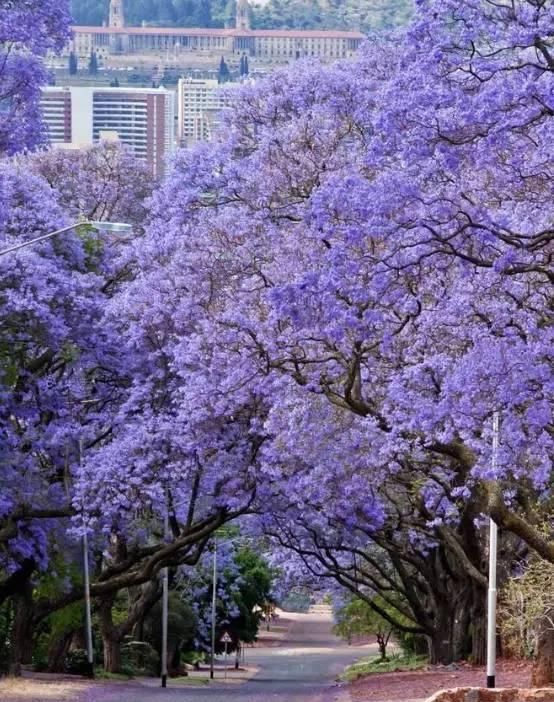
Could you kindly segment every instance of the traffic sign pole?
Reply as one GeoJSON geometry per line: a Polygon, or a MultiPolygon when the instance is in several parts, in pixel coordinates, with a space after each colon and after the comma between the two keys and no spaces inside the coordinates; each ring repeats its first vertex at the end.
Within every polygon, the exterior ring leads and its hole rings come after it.
{"type": "Polygon", "coordinates": [[[228,648],[228,644],[232,642],[232,639],[228,632],[224,632],[224,633],[220,640],[224,645],[224,679],[227,680],[227,666],[228,648]]]}

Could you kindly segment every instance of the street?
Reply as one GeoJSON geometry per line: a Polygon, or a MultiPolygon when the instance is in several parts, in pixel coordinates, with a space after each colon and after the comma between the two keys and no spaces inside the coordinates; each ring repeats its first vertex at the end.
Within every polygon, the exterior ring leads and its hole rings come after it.
{"type": "Polygon", "coordinates": [[[248,650],[247,664],[259,667],[259,671],[251,680],[241,684],[216,681],[205,687],[172,687],[170,681],[166,690],[155,687],[146,687],[136,683],[96,686],[86,692],[82,699],[88,702],[161,702],[165,700],[188,702],[226,702],[231,701],[262,702],[332,702],[340,694],[334,680],[345,666],[364,655],[371,653],[371,647],[349,647],[331,634],[332,623],[329,614],[318,613],[292,615],[293,621],[286,638],[279,647],[262,647],[248,650]]]}

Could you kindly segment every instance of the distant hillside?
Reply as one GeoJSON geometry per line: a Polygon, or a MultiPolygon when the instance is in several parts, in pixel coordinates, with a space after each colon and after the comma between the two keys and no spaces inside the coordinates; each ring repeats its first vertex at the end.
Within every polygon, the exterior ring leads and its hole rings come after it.
{"type": "Polygon", "coordinates": [[[293,28],[308,29],[315,28],[338,29],[357,29],[365,32],[400,26],[406,23],[410,16],[413,4],[412,0],[270,0],[265,6],[256,8],[254,12],[253,25],[259,28],[293,28]]]}
{"type": "MultiPolygon", "coordinates": [[[[399,26],[405,23],[409,17],[413,0],[261,0],[257,5],[253,1],[252,26],[257,28],[324,29],[358,29],[362,31],[370,31],[399,26]]],[[[140,25],[142,21],[155,25],[191,27],[223,27],[233,24],[235,5],[235,0],[126,0],[126,20],[128,24],[140,25]]],[[[72,0],[75,23],[83,25],[101,25],[108,15],[108,0],[72,0]]]]}

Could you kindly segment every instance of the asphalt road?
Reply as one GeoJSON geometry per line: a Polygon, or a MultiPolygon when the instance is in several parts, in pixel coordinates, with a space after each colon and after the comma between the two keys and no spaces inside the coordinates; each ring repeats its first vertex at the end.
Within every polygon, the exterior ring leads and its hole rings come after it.
{"type": "Polygon", "coordinates": [[[278,647],[249,649],[246,664],[259,667],[259,672],[249,681],[242,684],[230,683],[226,685],[216,682],[206,687],[181,687],[164,689],[126,685],[112,686],[103,690],[100,696],[97,688],[92,702],[332,702],[337,699],[340,691],[335,682],[337,675],[351,662],[372,652],[366,648],[348,647],[332,635],[330,618],[320,614],[296,615],[285,641],[278,647]]]}

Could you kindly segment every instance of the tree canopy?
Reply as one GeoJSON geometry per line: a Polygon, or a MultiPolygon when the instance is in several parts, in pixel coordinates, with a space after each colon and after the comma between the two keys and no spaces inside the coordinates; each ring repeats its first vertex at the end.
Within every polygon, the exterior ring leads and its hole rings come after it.
{"type": "MultiPolygon", "coordinates": [[[[258,5],[252,1],[252,26],[256,28],[271,29],[285,28],[292,29],[349,29],[367,31],[393,28],[406,24],[413,8],[411,0],[317,0],[270,0],[270,2],[258,5]]],[[[234,26],[235,14],[235,2],[226,0],[134,0],[126,4],[126,21],[132,25],[140,25],[142,21],[156,25],[191,27],[215,27],[234,26]]],[[[76,24],[99,25],[107,18],[107,2],[103,0],[72,0],[72,7],[76,24]]]]}
{"type": "MultiPolygon", "coordinates": [[[[53,595],[36,582],[65,555],[70,573],[77,540],[86,530],[96,559],[90,592],[97,604],[110,665],[117,660],[117,645],[158,597],[158,571],[200,565],[212,537],[226,523],[239,520],[241,532],[271,546],[273,561],[289,576],[337,584],[400,632],[426,636],[432,662],[482,656],[487,546],[486,519],[492,516],[501,528],[501,581],[532,557],[554,563],[553,502],[552,350],[554,77],[553,6],[533,0],[421,0],[407,31],[369,41],[356,58],[328,66],[305,60],[241,89],[214,141],[176,153],[169,175],[156,191],[126,151],[105,143],[81,153],[26,154],[0,164],[0,230],[5,246],[47,232],[81,217],[120,218],[134,225],[135,237],[122,243],[100,238],[87,226],[0,260],[0,467],[0,600],[16,598],[19,631],[83,597],[82,582],[71,576],[53,595]],[[114,622],[113,604],[120,590],[132,591],[125,621],[114,622]],[[500,417],[500,444],[493,457],[493,417],[500,417]]],[[[35,133],[24,129],[3,151],[36,147],[35,133]]],[[[539,639],[551,648],[554,634],[544,628],[539,639]]],[[[551,656],[541,668],[552,676],[551,656]]],[[[30,112],[26,124],[40,127],[30,112]]],[[[256,562],[238,562],[251,572],[256,562]]]]}

